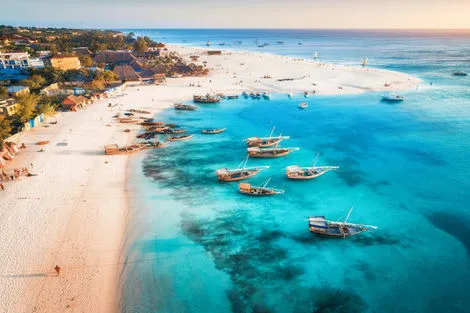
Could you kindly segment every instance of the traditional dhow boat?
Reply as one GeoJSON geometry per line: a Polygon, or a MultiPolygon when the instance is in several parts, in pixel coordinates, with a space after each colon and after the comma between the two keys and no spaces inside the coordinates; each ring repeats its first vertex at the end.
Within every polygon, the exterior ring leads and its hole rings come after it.
{"type": "Polygon", "coordinates": [[[265,91],[262,95],[263,98],[267,100],[270,100],[271,98],[271,94],[266,92],[265,91]]]}
{"type": "Polygon", "coordinates": [[[279,147],[269,148],[251,147],[246,150],[248,150],[248,154],[250,157],[259,158],[272,158],[284,156],[294,151],[299,150],[299,148],[285,148],[279,147]]]}
{"type": "Polygon", "coordinates": [[[220,102],[221,99],[220,96],[216,95],[213,96],[209,94],[207,94],[204,96],[194,95],[193,97],[193,101],[196,103],[216,103],[220,102]]]}
{"type": "Polygon", "coordinates": [[[222,128],[218,129],[212,128],[214,129],[202,129],[202,133],[205,134],[216,134],[224,132],[226,129],[227,128],[222,128]]]}
{"type": "Polygon", "coordinates": [[[328,172],[328,171],[335,170],[339,168],[338,166],[315,166],[319,156],[319,154],[317,154],[316,158],[312,167],[300,167],[296,165],[288,166],[286,170],[286,174],[289,179],[299,180],[303,180],[312,179],[320,176],[328,172]]]}
{"type": "Polygon", "coordinates": [[[275,127],[273,127],[273,128],[269,136],[270,137],[250,137],[246,139],[247,145],[250,147],[261,147],[261,148],[273,146],[278,144],[282,141],[291,138],[288,136],[281,136],[283,135],[277,136],[272,136],[275,129],[275,127]]]}
{"type": "Polygon", "coordinates": [[[140,124],[140,125],[146,127],[161,127],[165,124],[162,122],[145,122],[145,121],[140,124]]]}
{"type": "Polygon", "coordinates": [[[172,136],[167,138],[168,141],[183,141],[191,139],[194,135],[192,134],[188,135],[184,135],[176,136],[172,136]]]}
{"type": "Polygon", "coordinates": [[[386,101],[397,102],[404,101],[404,97],[400,95],[391,93],[393,94],[386,94],[382,95],[382,100],[386,101]]]}
{"type": "Polygon", "coordinates": [[[229,95],[225,97],[228,99],[237,99],[240,97],[237,95],[229,95]]]}
{"type": "Polygon", "coordinates": [[[456,71],[455,73],[454,71],[452,75],[455,76],[465,76],[469,75],[465,72],[461,71],[456,71]]]}
{"type": "Polygon", "coordinates": [[[308,108],[308,104],[305,102],[301,102],[298,106],[299,109],[304,109],[308,108]]]}
{"type": "Polygon", "coordinates": [[[197,107],[192,105],[186,104],[174,104],[175,111],[176,110],[184,110],[189,111],[196,110],[197,108],[197,107]]]}
{"type": "Polygon", "coordinates": [[[240,193],[241,193],[253,196],[268,196],[277,194],[281,194],[285,193],[285,191],[280,189],[268,188],[266,187],[269,182],[271,178],[261,187],[262,186],[252,186],[251,184],[247,183],[240,183],[239,185],[239,189],[240,193]]]}
{"type": "Polygon", "coordinates": [[[334,221],[329,221],[323,216],[308,217],[309,228],[311,232],[320,235],[333,237],[340,238],[344,238],[352,236],[368,231],[377,229],[377,226],[358,224],[346,223],[353,209],[351,208],[344,222],[334,221]]]}
{"type": "Polygon", "coordinates": [[[253,176],[257,174],[262,170],[270,168],[269,166],[247,167],[246,166],[249,157],[247,157],[237,168],[233,169],[223,168],[216,171],[217,176],[219,181],[223,182],[227,182],[243,180],[253,176]]]}

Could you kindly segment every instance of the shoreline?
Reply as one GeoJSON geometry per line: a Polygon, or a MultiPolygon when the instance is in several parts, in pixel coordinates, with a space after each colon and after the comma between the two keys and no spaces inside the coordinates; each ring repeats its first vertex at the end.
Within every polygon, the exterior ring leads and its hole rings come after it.
{"type": "MultiPolygon", "coordinates": [[[[34,162],[34,170],[40,176],[8,183],[6,193],[2,193],[2,201],[9,210],[0,212],[1,239],[4,253],[0,256],[1,294],[0,298],[7,312],[60,312],[67,309],[78,312],[115,312],[121,305],[122,276],[132,207],[128,189],[130,171],[130,155],[104,156],[103,145],[113,143],[123,145],[131,143],[141,128],[134,124],[120,124],[110,118],[117,112],[131,108],[150,110],[153,117],[176,102],[191,99],[192,95],[213,92],[269,91],[278,93],[301,92],[311,85],[311,79],[321,81],[317,94],[326,95],[352,94],[366,92],[362,87],[372,82],[371,91],[380,90],[377,79],[401,79],[395,90],[409,90],[419,79],[403,73],[311,63],[294,58],[248,52],[234,52],[216,57],[201,54],[208,49],[198,48],[201,60],[207,60],[208,66],[213,68],[208,77],[190,77],[171,79],[164,86],[144,86],[128,87],[124,96],[105,99],[98,101],[79,112],[59,113],[61,123],[31,130],[21,138],[27,145],[6,168],[10,169],[34,162]],[[315,72],[315,76],[297,84],[276,83],[271,80],[259,82],[266,67],[278,69],[273,79],[285,74],[299,76],[306,70],[315,72]],[[52,142],[45,147],[46,153],[36,153],[35,142],[48,139],[52,142]],[[359,81],[359,87],[337,87],[347,80],[359,81]],[[56,278],[53,267],[57,264],[62,267],[61,277],[56,278]],[[246,63],[242,72],[234,75],[240,66],[240,57],[246,63]],[[121,105],[114,108],[107,108],[108,101],[121,105]],[[196,82],[202,87],[188,87],[196,82]],[[125,127],[132,130],[128,133],[124,132],[125,127]]],[[[187,57],[196,51],[192,48],[174,48],[187,57]]]]}

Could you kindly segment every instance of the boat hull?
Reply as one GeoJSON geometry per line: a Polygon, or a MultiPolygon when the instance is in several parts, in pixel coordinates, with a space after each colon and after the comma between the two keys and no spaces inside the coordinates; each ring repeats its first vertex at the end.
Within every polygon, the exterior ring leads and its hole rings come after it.
{"type": "Polygon", "coordinates": [[[242,180],[247,179],[254,176],[260,172],[260,170],[249,170],[251,171],[246,171],[239,174],[229,175],[217,175],[220,182],[227,182],[238,181],[242,180]]]}
{"type": "Polygon", "coordinates": [[[292,150],[286,150],[288,151],[278,152],[280,153],[264,152],[253,152],[249,151],[248,153],[250,157],[255,158],[272,158],[281,157],[289,154],[294,151],[292,150]]]}

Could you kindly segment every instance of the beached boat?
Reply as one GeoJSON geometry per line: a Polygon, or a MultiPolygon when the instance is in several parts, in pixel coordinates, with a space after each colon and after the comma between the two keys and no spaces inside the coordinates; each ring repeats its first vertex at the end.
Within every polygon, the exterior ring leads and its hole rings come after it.
{"type": "Polygon", "coordinates": [[[390,94],[383,94],[382,96],[382,100],[386,101],[397,102],[404,101],[404,97],[400,95],[392,93],[390,94]]]}
{"type": "Polygon", "coordinates": [[[109,144],[111,145],[107,145],[104,147],[106,156],[107,155],[112,155],[129,154],[137,152],[143,149],[143,147],[142,146],[137,144],[133,145],[126,146],[120,147],[116,144],[109,144]]]}
{"type": "Polygon", "coordinates": [[[351,208],[344,222],[336,221],[329,221],[323,216],[319,216],[309,217],[308,220],[309,228],[311,232],[320,235],[333,237],[340,238],[344,238],[352,236],[368,231],[377,229],[377,226],[358,224],[347,223],[348,220],[353,208],[351,208]]]}
{"type": "Polygon", "coordinates": [[[271,94],[266,92],[264,92],[262,96],[264,99],[269,100],[271,99],[271,94]]]}
{"type": "Polygon", "coordinates": [[[176,136],[172,136],[167,138],[168,141],[182,141],[191,139],[194,135],[192,134],[188,135],[184,135],[176,136]]]}
{"type": "Polygon", "coordinates": [[[292,93],[288,93],[288,98],[291,98],[289,99],[293,98],[294,94],[292,93]]]}
{"type": "Polygon", "coordinates": [[[224,132],[227,129],[225,128],[221,128],[219,129],[214,128],[210,129],[202,129],[202,133],[205,134],[216,134],[224,132]]]}
{"type": "Polygon", "coordinates": [[[151,114],[151,112],[149,111],[137,109],[129,109],[130,112],[145,114],[151,114]]]}
{"type": "Polygon", "coordinates": [[[312,179],[320,176],[328,172],[328,171],[335,170],[339,168],[338,166],[315,166],[319,156],[317,153],[317,156],[312,167],[300,167],[296,165],[288,166],[286,170],[286,174],[289,179],[299,180],[303,180],[312,179]]]}
{"type": "Polygon", "coordinates": [[[297,108],[304,109],[308,108],[308,104],[305,102],[301,102],[298,106],[299,107],[297,108]]]}
{"type": "Polygon", "coordinates": [[[253,196],[267,196],[279,194],[284,194],[285,192],[284,190],[269,188],[266,187],[271,179],[271,178],[262,186],[252,186],[251,184],[247,183],[240,183],[239,185],[239,189],[240,193],[241,193],[253,196]]]}
{"type": "Polygon", "coordinates": [[[175,111],[176,110],[185,110],[189,111],[196,110],[197,108],[197,107],[192,105],[186,104],[174,104],[175,111]]]}
{"type": "Polygon", "coordinates": [[[270,148],[250,147],[251,148],[247,148],[248,154],[250,157],[257,158],[272,158],[284,156],[289,154],[294,151],[299,150],[299,148],[286,148],[278,147],[270,148]]]}
{"type": "Polygon", "coordinates": [[[288,136],[281,136],[283,135],[277,136],[272,136],[275,129],[275,127],[273,127],[273,128],[269,136],[270,137],[250,137],[245,140],[246,141],[248,146],[251,147],[261,147],[261,148],[273,146],[278,144],[282,141],[291,138],[288,136]]]}
{"type": "Polygon", "coordinates": [[[455,76],[465,76],[469,75],[465,72],[461,71],[456,71],[455,73],[454,71],[452,75],[455,76]]]}
{"type": "Polygon", "coordinates": [[[220,96],[207,94],[205,96],[195,95],[193,97],[193,101],[196,103],[216,103],[220,102],[221,99],[220,96]]]}
{"type": "Polygon", "coordinates": [[[225,98],[230,99],[237,99],[240,97],[237,95],[229,95],[225,98]]]}
{"type": "Polygon", "coordinates": [[[237,168],[233,169],[223,168],[216,171],[217,176],[219,181],[227,182],[243,180],[251,177],[257,174],[262,170],[270,168],[269,166],[247,167],[246,166],[249,156],[247,156],[245,160],[241,162],[237,168]]]}
{"type": "Polygon", "coordinates": [[[249,97],[249,93],[247,91],[243,91],[242,94],[243,97],[249,97]]]}
{"type": "Polygon", "coordinates": [[[307,98],[308,98],[309,94],[308,96],[308,91],[304,91],[304,97],[307,98]]]}

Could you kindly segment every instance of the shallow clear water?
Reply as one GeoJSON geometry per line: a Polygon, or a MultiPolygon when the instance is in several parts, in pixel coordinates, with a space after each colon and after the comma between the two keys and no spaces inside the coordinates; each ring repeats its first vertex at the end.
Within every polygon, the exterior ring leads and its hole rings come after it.
{"type": "MultiPolygon", "coordinates": [[[[419,46],[407,36],[389,35],[403,50],[389,48],[394,52],[382,57],[383,67],[414,73],[425,80],[420,89],[404,93],[406,101],[399,104],[384,103],[376,93],[351,96],[308,97],[309,108],[300,112],[296,106],[303,98],[289,100],[285,94],[273,95],[273,100],[227,100],[215,105],[204,105],[196,112],[165,111],[158,119],[175,123],[196,134],[192,141],[174,143],[165,149],[151,151],[133,160],[134,172],[130,184],[134,196],[128,243],[127,264],[124,270],[123,312],[468,312],[470,237],[469,191],[470,125],[469,78],[458,78],[448,75],[457,67],[465,70],[466,60],[441,61],[436,55],[454,50],[465,59],[469,38],[460,36],[420,36],[419,40],[428,44],[419,46]],[[252,184],[262,184],[271,176],[270,186],[287,190],[284,195],[260,198],[246,197],[237,192],[238,183],[218,183],[215,174],[216,168],[237,166],[245,156],[244,137],[267,135],[275,124],[277,131],[292,137],[282,145],[301,148],[283,159],[250,159],[249,165],[271,165],[269,169],[250,179],[252,184]],[[349,221],[380,226],[376,232],[343,240],[319,238],[308,233],[306,216],[323,215],[332,220],[343,219],[351,205],[355,207],[349,221]],[[296,182],[285,179],[285,167],[289,165],[311,165],[317,152],[321,153],[318,163],[341,166],[339,170],[310,181],[296,182]],[[201,127],[228,127],[225,133],[210,136],[199,134],[201,127]],[[399,58],[400,67],[393,62],[399,58]],[[447,41],[456,41],[452,47],[447,41]]],[[[352,48],[367,40],[389,42],[383,35],[350,39],[352,48]]],[[[338,37],[336,46],[324,49],[339,49],[345,43],[338,37]]],[[[343,51],[343,60],[352,59],[351,55],[343,51]]],[[[311,36],[302,46],[316,41],[311,36]]],[[[329,44],[334,46],[335,38],[328,38],[329,44]]]]}

